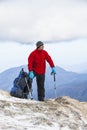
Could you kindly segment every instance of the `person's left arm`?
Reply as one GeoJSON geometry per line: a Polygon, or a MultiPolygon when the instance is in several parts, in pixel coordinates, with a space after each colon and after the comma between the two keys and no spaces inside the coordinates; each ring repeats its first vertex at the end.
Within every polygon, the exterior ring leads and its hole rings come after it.
{"type": "Polygon", "coordinates": [[[46,60],[49,64],[52,69],[52,73],[51,71],[52,74],[56,74],[56,69],[53,61],[50,55],[46,52],[45,51],[46,55],[46,60]]]}

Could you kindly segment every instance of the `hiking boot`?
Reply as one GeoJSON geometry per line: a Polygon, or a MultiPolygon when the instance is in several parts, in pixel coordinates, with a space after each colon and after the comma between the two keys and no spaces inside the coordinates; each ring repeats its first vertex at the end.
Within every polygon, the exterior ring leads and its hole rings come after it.
{"type": "Polygon", "coordinates": [[[44,98],[40,98],[37,100],[41,101],[44,101],[44,98]]]}

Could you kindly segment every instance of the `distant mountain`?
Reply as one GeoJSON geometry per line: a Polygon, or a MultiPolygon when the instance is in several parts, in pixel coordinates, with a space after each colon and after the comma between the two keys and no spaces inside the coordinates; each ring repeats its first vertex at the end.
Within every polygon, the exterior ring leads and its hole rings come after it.
{"type": "Polygon", "coordinates": [[[61,96],[68,95],[69,95],[73,98],[77,99],[81,101],[87,101],[87,74],[81,74],[83,75],[79,75],[76,79],[69,83],[65,84],[59,86],[59,90],[57,94],[61,96]]]}
{"type": "Polygon", "coordinates": [[[83,63],[71,66],[70,69],[73,70],[78,73],[87,73],[87,62],[83,63]]]}
{"type": "MultiPolygon", "coordinates": [[[[66,95],[79,100],[82,101],[87,101],[87,74],[79,74],[72,72],[65,71],[65,70],[57,66],[56,67],[57,72],[56,77],[56,82],[54,82],[53,75],[51,75],[51,68],[47,66],[45,82],[45,88],[46,98],[55,98],[54,87],[55,84],[56,88],[57,97],[64,95],[65,97],[66,95]]],[[[7,70],[2,73],[0,73],[0,89],[7,90],[5,91],[10,91],[13,85],[13,82],[14,80],[18,75],[22,67],[23,67],[26,72],[28,72],[27,67],[28,66],[24,65],[23,66],[12,68],[7,70]]],[[[37,92],[36,81],[34,78],[33,83],[33,94],[35,99],[37,99],[37,92]]]]}
{"type": "Polygon", "coordinates": [[[24,71],[27,71],[27,66],[20,66],[18,67],[12,68],[5,71],[1,73],[0,74],[0,88],[4,90],[10,91],[11,87],[12,89],[14,79],[17,77],[22,67],[26,70],[24,71]]]}
{"type": "Polygon", "coordinates": [[[87,69],[82,72],[83,73],[87,73],[87,69]]]}

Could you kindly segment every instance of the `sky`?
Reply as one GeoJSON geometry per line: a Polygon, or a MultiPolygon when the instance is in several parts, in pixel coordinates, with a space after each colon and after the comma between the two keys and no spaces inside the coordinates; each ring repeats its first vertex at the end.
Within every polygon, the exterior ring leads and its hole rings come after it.
{"type": "Polygon", "coordinates": [[[87,37],[87,1],[85,0],[41,0],[0,0],[0,39],[3,40],[12,40],[24,42],[35,41],[40,40],[38,39],[45,40],[62,40],[71,39],[79,37],[87,37]]]}
{"type": "MultiPolygon", "coordinates": [[[[78,40],[68,41],[67,43],[64,41],[58,44],[58,42],[51,43],[47,44],[44,44],[44,49],[49,53],[53,60],[56,66],[59,66],[67,70],[75,72],[87,71],[87,39],[76,39],[78,40]]],[[[7,69],[20,66],[23,65],[27,65],[28,61],[28,57],[31,52],[35,49],[36,49],[36,47],[35,43],[27,45],[25,44],[21,44],[17,42],[12,42],[13,41],[9,42],[3,42],[3,45],[0,41],[0,71],[2,72],[7,69]]]]}
{"type": "Polygon", "coordinates": [[[87,1],[85,0],[36,0],[4,0],[0,0],[0,60],[2,64],[0,66],[0,72],[8,68],[27,63],[27,58],[30,52],[31,51],[35,48],[35,44],[38,40],[42,40],[46,43],[45,47],[52,56],[54,60],[55,64],[59,65],[67,69],[74,68],[74,65],[77,65],[77,69],[79,64],[83,66],[84,68],[83,64],[87,65],[87,12],[87,1]]]}

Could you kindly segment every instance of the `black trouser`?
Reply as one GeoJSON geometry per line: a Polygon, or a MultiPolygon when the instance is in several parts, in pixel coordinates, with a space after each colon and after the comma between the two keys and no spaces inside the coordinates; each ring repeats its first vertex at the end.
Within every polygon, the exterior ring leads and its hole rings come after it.
{"type": "Polygon", "coordinates": [[[37,87],[38,99],[39,101],[43,101],[45,96],[45,90],[44,86],[45,78],[45,74],[35,74],[36,77],[37,87]]]}

